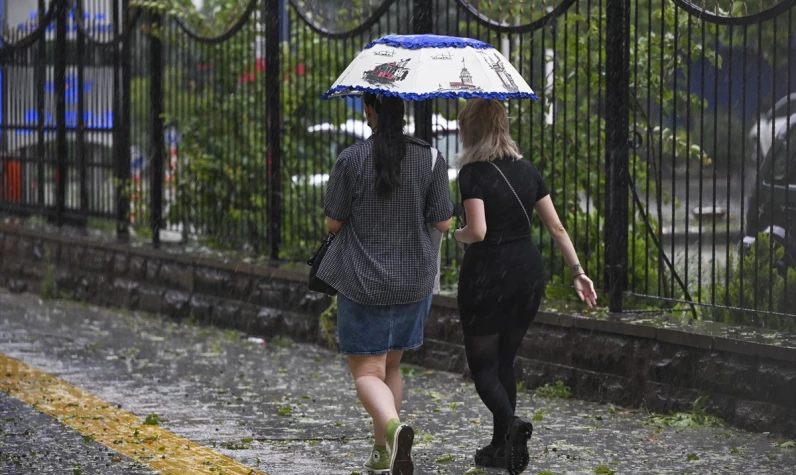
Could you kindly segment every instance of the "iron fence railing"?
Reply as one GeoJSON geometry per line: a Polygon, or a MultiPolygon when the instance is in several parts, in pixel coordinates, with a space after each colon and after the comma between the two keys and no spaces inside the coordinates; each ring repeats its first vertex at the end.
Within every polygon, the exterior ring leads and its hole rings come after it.
{"type": "MultiPolygon", "coordinates": [[[[60,223],[105,219],[114,222],[121,238],[131,231],[149,236],[156,245],[164,235],[186,240],[196,237],[269,256],[274,261],[303,260],[324,233],[323,196],[331,165],[343,148],[369,135],[358,99],[323,101],[319,97],[364,45],[383,34],[431,33],[475,37],[492,43],[509,59],[538,94],[539,102],[508,101],[513,134],[524,155],[542,170],[560,214],[590,274],[605,292],[611,309],[685,309],[711,318],[777,325],[781,315],[791,315],[796,292],[796,207],[790,139],[796,106],[793,13],[796,0],[630,0],[377,0],[217,0],[203,2],[212,15],[172,1],[40,0],[20,18],[4,11],[0,55],[2,98],[0,110],[0,209],[7,212],[42,215],[60,223]]],[[[410,104],[406,130],[434,144],[452,164],[459,147],[456,117],[461,103],[452,99],[410,104]]],[[[538,220],[533,236],[543,253],[550,283],[565,284],[570,276],[538,220]]],[[[462,253],[451,239],[443,243],[444,280],[453,285],[462,253]]],[[[456,169],[450,169],[451,193],[459,206],[456,169]]],[[[550,298],[564,298],[555,285],[547,290],[550,298]]]]}

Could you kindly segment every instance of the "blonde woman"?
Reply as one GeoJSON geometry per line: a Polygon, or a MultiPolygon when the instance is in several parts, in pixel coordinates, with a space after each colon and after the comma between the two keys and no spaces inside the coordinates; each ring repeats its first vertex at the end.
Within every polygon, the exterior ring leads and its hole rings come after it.
{"type": "Polygon", "coordinates": [[[592,281],[585,274],[569,237],[560,221],[541,175],[533,164],[523,159],[509,133],[508,116],[503,105],[495,100],[473,99],[461,110],[458,120],[463,149],[457,158],[460,188],[467,225],[454,231],[456,241],[467,246],[459,278],[458,303],[467,359],[479,396],[493,414],[493,436],[490,444],[476,451],[475,460],[477,465],[505,468],[511,473],[522,473],[529,461],[527,444],[532,432],[532,424],[514,415],[516,404],[515,357],[530,324],[536,316],[545,287],[543,262],[540,253],[531,240],[531,214],[535,209],[562,253],[574,276],[574,287],[579,297],[591,308],[597,302],[592,281]]]}

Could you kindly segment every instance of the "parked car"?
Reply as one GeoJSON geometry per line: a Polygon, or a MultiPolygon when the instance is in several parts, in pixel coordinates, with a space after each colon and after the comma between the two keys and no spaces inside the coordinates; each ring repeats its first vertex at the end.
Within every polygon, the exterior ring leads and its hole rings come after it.
{"type": "MultiPolygon", "coordinates": [[[[775,264],[783,273],[787,268],[796,266],[796,120],[792,121],[788,129],[777,115],[771,115],[775,119],[768,122],[774,127],[774,141],[767,146],[765,157],[761,163],[747,206],[745,234],[741,245],[743,252],[753,248],[757,235],[762,233],[769,235],[775,244],[785,249],[784,258],[775,264]]],[[[761,136],[761,149],[765,145],[761,136]]]]}
{"type": "Polygon", "coordinates": [[[749,130],[749,137],[752,143],[757,143],[757,149],[752,151],[752,158],[755,163],[758,157],[766,157],[772,145],[772,137],[776,137],[782,134],[789,125],[792,127],[796,124],[796,91],[779,99],[771,109],[761,115],[759,122],[759,127],[756,121],[749,130]]]}
{"type": "MultiPolygon", "coordinates": [[[[354,143],[367,139],[372,131],[365,121],[357,119],[350,119],[339,125],[324,123],[308,126],[308,132],[328,144],[331,154],[336,157],[343,150],[354,143]]],[[[450,165],[459,149],[458,136],[458,124],[456,120],[448,120],[438,113],[432,117],[432,129],[434,133],[432,144],[448,161],[450,165]]],[[[328,170],[321,173],[306,176],[292,175],[293,184],[306,183],[312,185],[322,185],[328,181],[328,170]]],[[[408,121],[404,131],[410,135],[414,133],[414,125],[413,121],[408,121]]],[[[450,182],[457,178],[457,170],[449,166],[448,174],[450,182]]]]}

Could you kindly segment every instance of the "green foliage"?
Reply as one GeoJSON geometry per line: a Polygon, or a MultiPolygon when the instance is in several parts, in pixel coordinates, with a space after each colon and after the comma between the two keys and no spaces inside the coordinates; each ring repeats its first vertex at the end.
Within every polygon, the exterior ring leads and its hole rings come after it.
{"type": "Polygon", "coordinates": [[[55,270],[55,266],[51,264],[47,266],[46,273],[41,283],[41,290],[40,294],[41,298],[45,299],[49,299],[56,298],[58,294],[56,281],[54,276],[55,270]]]}
{"type": "Polygon", "coordinates": [[[784,249],[774,243],[768,234],[758,234],[757,242],[746,254],[733,256],[727,266],[726,274],[717,276],[716,297],[715,303],[724,307],[752,308],[755,310],[735,310],[728,308],[709,307],[704,312],[705,318],[724,323],[748,325],[792,332],[796,330],[796,319],[764,313],[769,312],[791,313],[796,305],[796,269],[792,268],[783,271],[776,267],[778,262],[784,258],[784,249]]]}
{"type": "Polygon", "coordinates": [[[721,419],[706,413],[705,409],[709,400],[709,396],[703,395],[696,400],[691,411],[687,412],[674,412],[667,415],[653,414],[646,418],[645,423],[658,426],[670,427],[677,429],[684,429],[688,428],[693,429],[708,427],[723,427],[727,424],[721,419]]]}
{"type": "MultiPolygon", "coordinates": [[[[262,34],[257,19],[251,18],[233,37],[221,44],[185,50],[183,46],[189,39],[177,28],[167,24],[156,32],[178,53],[164,73],[165,123],[177,125],[182,136],[175,188],[175,202],[167,208],[167,220],[172,224],[181,224],[228,246],[238,247],[244,243],[256,250],[266,241],[269,170],[266,135],[266,94],[264,73],[255,62],[253,38],[262,43],[262,34]]],[[[328,172],[332,162],[327,145],[308,138],[307,126],[332,119],[332,110],[319,97],[343,69],[359,45],[322,41],[317,35],[301,33],[293,36],[296,40],[284,45],[281,78],[282,157],[280,177],[283,204],[290,216],[283,220],[283,237],[296,241],[286,242],[286,258],[304,258],[323,228],[322,187],[294,182],[290,177],[328,172]]],[[[213,36],[225,32],[240,18],[247,2],[235,0],[216,0],[205,2],[201,13],[188,0],[175,4],[165,0],[141,2],[145,7],[162,11],[181,18],[202,35],[213,36]]],[[[148,78],[134,78],[133,101],[138,104],[147,104],[148,78]]],[[[134,108],[137,124],[148,124],[149,112],[146,107],[134,108]]],[[[145,125],[133,135],[146,138],[149,125],[145,125]]],[[[303,25],[294,17],[289,24],[295,30],[303,25]]]]}
{"type": "MultiPolygon", "coordinates": [[[[338,102],[322,102],[320,96],[365,43],[356,41],[328,41],[308,31],[290,8],[291,42],[284,44],[281,68],[282,174],[269,180],[265,117],[266,101],[264,73],[255,65],[254,48],[262,45],[261,25],[253,18],[224,45],[195,48],[169,21],[145,34],[161,36],[170,51],[164,72],[165,120],[178,126],[182,135],[178,171],[166,217],[168,222],[210,237],[221,246],[242,247],[257,252],[267,240],[269,184],[280,183],[283,212],[280,259],[303,260],[314,250],[325,228],[322,204],[325,186],[299,178],[328,172],[340,148],[310,135],[306,127],[322,122],[336,122],[354,115],[338,102]],[[197,73],[197,65],[211,68],[197,73]]],[[[600,284],[605,252],[605,103],[605,11],[593,2],[591,12],[581,1],[558,20],[557,28],[546,28],[517,39],[528,47],[514,48],[509,59],[531,73],[528,78],[542,99],[531,107],[514,101],[509,107],[513,137],[517,138],[523,154],[541,169],[586,270],[600,284]],[[546,45],[555,47],[557,71],[551,88],[545,88],[546,45]],[[555,112],[556,125],[546,123],[545,114],[555,112]]],[[[735,153],[744,134],[740,122],[724,110],[684,126],[677,118],[702,115],[707,102],[688,92],[684,77],[676,69],[703,57],[722,69],[724,59],[715,53],[716,39],[726,44],[728,28],[706,24],[704,30],[668,0],[633,3],[631,27],[631,98],[630,130],[640,133],[646,146],[631,155],[631,170],[640,194],[652,196],[658,210],[649,210],[652,232],[661,238],[662,205],[671,199],[661,187],[664,164],[732,167],[745,159],[735,153]]],[[[683,296],[649,239],[638,211],[630,204],[629,258],[628,281],[631,290],[678,299],[683,296]]],[[[766,268],[749,273],[749,262],[741,258],[727,271],[733,286],[716,286],[720,302],[758,302],[758,310],[772,300],[775,308],[788,308],[791,299],[783,297],[796,277],[785,280],[776,271],[770,279],[766,268]],[[758,285],[748,285],[754,274],[758,285]]],[[[141,0],[137,5],[182,18],[201,34],[213,37],[228,30],[242,16],[245,0],[208,0],[199,12],[190,0],[141,0]]],[[[509,23],[525,23],[542,18],[551,1],[483,0],[472,2],[487,17],[509,23]]],[[[553,300],[575,300],[570,273],[550,240],[541,234],[533,236],[543,255],[550,281],[562,286],[548,286],[547,297],[553,300]]],[[[144,75],[133,78],[133,143],[146,147],[151,120],[148,107],[149,79],[144,75]]],[[[702,315],[731,323],[748,321],[776,328],[795,324],[753,312],[749,316],[713,308],[702,315]]],[[[785,43],[768,24],[750,29],[749,44],[770,56],[785,43]]],[[[358,25],[368,6],[358,0],[339,12],[330,27],[340,30],[358,25]]],[[[456,246],[447,239],[442,246],[451,266],[442,273],[443,288],[454,288],[458,278],[456,246]]],[[[736,16],[757,11],[749,2],[721,0],[713,5],[736,16]]],[[[454,22],[461,35],[476,36],[496,44],[500,35],[454,22]]],[[[320,324],[331,345],[330,313],[325,312],[320,324]]],[[[148,232],[146,202],[134,203],[148,232]]],[[[534,229],[543,229],[535,216],[534,229]]]]}
{"type": "Polygon", "coordinates": [[[279,348],[291,348],[295,346],[295,342],[290,337],[280,336],[276,336],[270,341],[273,345],[279,348]]]}
{"type": "MultiPolygon", "coordinates": [[[[556,62],[565,74],[555,74],[552,89],[540,89],[546,78],[530,77],[540,97],[530,113],[519,104],[511,104],[512,132],[515,137],[524,137],[518,143],[524,156],[534,162],[544,175],[560,216],[572,238],[584,268],[598,283],[604,266],[605,214],[605,116],[599,99],[605,95],[606,79],[603,69],[605,64],[605,12],[596,5],[588,12],[580,5],[559,19],[559,28],[537,32],[556,45],[556,62]],[[555,112],[555,124],[548,124],[544,114],[555,112]]],[[[689,108],[694,112],[706,106],[704,101],[680,87],[683,80],[674,73],[674,65],[703,52],[713,58],[713,51],[695,41],[660,33],[660,29],[639,23],[637,31],[634,23],[631,34],[639,40],[631,42],[631,130],[640,132],[644,140],[650,140],[650,157],[641,149],[631,159],[631,173],[642,197],[648,193],[660,203],[664,201],[660,172],[664,157],[673,158],[679,165],[691,160],[708,166],[713,159],[689,135],[688,128],[673,129],[666,124],[689,108]],[[652,114],[652,110],[663,110],[665,115],[652,114]],[[649,105],[646,97],[656,98],[649,105]]],[[[679,298],[682,293],[671,285],[661,257],[655,250],[639,212],[634,206],[631,199],[629,205],[630,221],[636,223],[629,232],[628,247],[629,256],[628,283],[636,291],[655,293],[660,288],[663,296],[679,298]]],[[[571,285],[571,273],[560,257],[552,241],[541,234],[533,236],[542,253],[550,281],[555,284],[571,285]]],[[[520,2],[495,2],[484,0],[478,3],[479,10],[494,19],[518,14],[525,23],[539,16],[540,8],[523,9],[520,2]]],[[[687,27],[687,15],[676,15],[674,4],[666,1],[663,7],[639,13],[639,17],[651,17],[649,24],[663,25],[667,31],[687,27]]],[[[552,60],[541,47],[542,41],[533,41],[533,46],[516,51],[511,61],[522,64],[538,64],[540,59],[552,60]]],[[[548,285],[547,298],[558,301],[578,299],[570,289],[548,285]]],[[[647,211],[653,233],[661,237],[659,217],[663,214],[647,211]]],[[[540,220],[535,217],[534,229],[543,229],[540,220]]]]}
{"type": "Polygon", "coordinates": [[[319,326],[323,336],[326,341],[327,345],[330,349],[336,349],[337,343],[334,335],[334,331],[336,327],[336,323],[338,307],[338,301],[336,295],[332,300],[329,306],[319,317],[319,326]]]}
{"type": "Polygon", "coordinates": [[[145,422],[144,420],[144,425],[155,425],[155,426],[159,425],[160,419],[160,417],[153,413],[146,417],[145,422]]]}
{"type": "Polygon", "coordinates": [[[538,397],[567,399],[572,397],[571,389],[560,380],[559,380],[553,385],[549,384],[549,383],[536,389],[535,394],[538,397]]]}
{"type": "Polygon", "coordinates": [[[597,467],[594,471],[595,474],[610,475],[614,475],[616,472],[610,468],[604,465],[597,467]]]}
{"type": "Polygon", "coordinates": [[[87,223],[87,227],[98,231],[106,233],[110,233],[115,232],[116,228],[114,222],[106,220],[94,219],[88,219],[87,223]]]}
{"type": "MultiPolygon", "coordinates": [[[[691,140],[695,143],[700,143],[707,157],[712,157],[714,166],[723,170],[729,169],[734,170],[740,170],[750,153],[745,157],[740,153],[744,149],[745,133],[741,118],[724,108],[719,108],[714,112],[708,112],[699,120],[695,120],[691,125],[691,140]]],[[[747,142],[746,148],[753,148],[747,142]]]]}

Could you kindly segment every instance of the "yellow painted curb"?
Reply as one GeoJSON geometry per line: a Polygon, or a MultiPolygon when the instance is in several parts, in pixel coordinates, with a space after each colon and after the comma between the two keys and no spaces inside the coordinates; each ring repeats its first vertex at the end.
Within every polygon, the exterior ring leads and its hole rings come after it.
{"type": "Polygon", "coordinates": [[[211,475],[267,475],[155,425],[146,425],[145,421],[131,413],[114,407],[102,400],[77,388],[58,378],[35,369],[17,360],[0,353],[0,389],[99,443],[164,475],[206,474],[211,475]]]}

